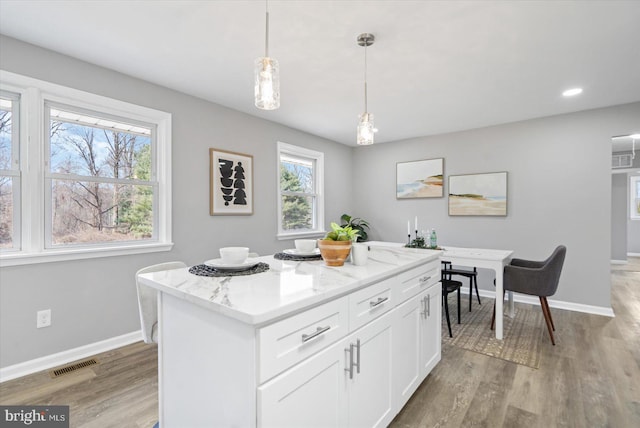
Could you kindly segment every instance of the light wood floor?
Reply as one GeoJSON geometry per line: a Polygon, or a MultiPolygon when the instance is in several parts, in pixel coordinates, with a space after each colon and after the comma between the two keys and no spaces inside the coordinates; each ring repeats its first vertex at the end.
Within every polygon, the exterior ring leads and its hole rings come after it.
{"type": "MultiPolygon", "coordinates": [[[[638,271],[612,268],[612,304],[616,317],[611,318],[552,309],[556,330],[556,346],[544,346],[540,366],[537,370],[450,346],[443,346],[441,361],[390,426],[395,428],[432,427],[640,427],[640,258],[631,261],[638,266],[638,271]]],[[[0,403],[5,405],[20,404],[70,404],[71,427],[122,428],[150,428],[157,419],[157,360],[155,346],[138,343],[96,356],[101,364],[53,379],[43,372],[0,384],[0,403]]]]}

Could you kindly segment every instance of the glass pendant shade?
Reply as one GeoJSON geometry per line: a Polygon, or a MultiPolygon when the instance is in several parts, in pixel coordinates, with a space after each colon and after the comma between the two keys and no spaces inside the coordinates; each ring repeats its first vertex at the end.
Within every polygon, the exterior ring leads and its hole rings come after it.
{"type": "Polygon", "coordinates": [[[255,60],[255,85],[254,90],[256,107],[265,110],[273,110],[279,108],[280,104],[279,81],[279,68],[278,61],[272,58],[266,57],[262,57],[255,60]]]}
{"type": "Polygon", "coordinates": [[[374,143],[374,124],[373,122],[374,118],[372,114],[365,112],[360,115],[358,124],[357,129],[357,145],[370,145],[374,143]]]}

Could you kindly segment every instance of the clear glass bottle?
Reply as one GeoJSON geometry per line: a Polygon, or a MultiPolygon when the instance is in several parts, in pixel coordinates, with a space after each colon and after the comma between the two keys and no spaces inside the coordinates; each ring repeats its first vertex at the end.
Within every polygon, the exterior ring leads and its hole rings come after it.
{"type": "Polygon", "coordinates": [[[429,245],[429,247],[434,249],[437,248],[437,239],[436,230],[432,228],[431,232],[429,240],[430,240],[429,245]]]}

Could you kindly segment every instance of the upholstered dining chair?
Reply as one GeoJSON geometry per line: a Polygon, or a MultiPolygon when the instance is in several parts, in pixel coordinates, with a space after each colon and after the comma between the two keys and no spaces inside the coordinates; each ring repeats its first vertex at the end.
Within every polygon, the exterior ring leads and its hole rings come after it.
{"type": "MultiPolygon", "coordinates": [[[[518,259],[513,259],[509,265],[505,266],[504,271],[504,290],[531,295],[538,296],[551,340],[552,343],[555,347],[555,341],[553,333],[555,328],[547,300],[547,297],[554,295],[557,289],[566,253],[566,247],[560,244],[546,260],[542,261],[533,261],[518,259]]],[[[493,330],[495,322],[495,305],[492,319],[491,328],[493,330]]]]}
{"type": "Polygon", "coordinates": [[[442,298],[443,299],[442,304],[444,305],[447,324],[450,338],[452,336],[452,332],[449,313],[448,299],[448,295],[453,292],[457,291],[457,306],[458,324],[460,324],[460,288],[462,287],[462,283],[460,281],[452,280],[450,274],[447,274],[447,271],[441,270],[442,298]]]}
{"type": "Polygon", "coordinates": [[[168,262],[154,265],[143,268],[137,271],[136,276],[136,282],[138,301],[140,319],[143,337],[145,343],[157,343],[157,325],[158,321],[157,302],[157,291],[139,282],[139,275],[152,272],[184,268],[187,266],[185,263],[177,261],[178,262],[168,262]]]}

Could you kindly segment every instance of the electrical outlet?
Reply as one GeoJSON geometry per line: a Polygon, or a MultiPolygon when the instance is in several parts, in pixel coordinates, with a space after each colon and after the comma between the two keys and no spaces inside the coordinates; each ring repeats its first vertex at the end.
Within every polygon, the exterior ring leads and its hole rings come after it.
{"type": "Polygon", "coordinates": [[[45,309],[47,310],[42,310],[37,312],[37,328],[41,328],[50,326],[51,324],[51,309],[45,309]]]}

